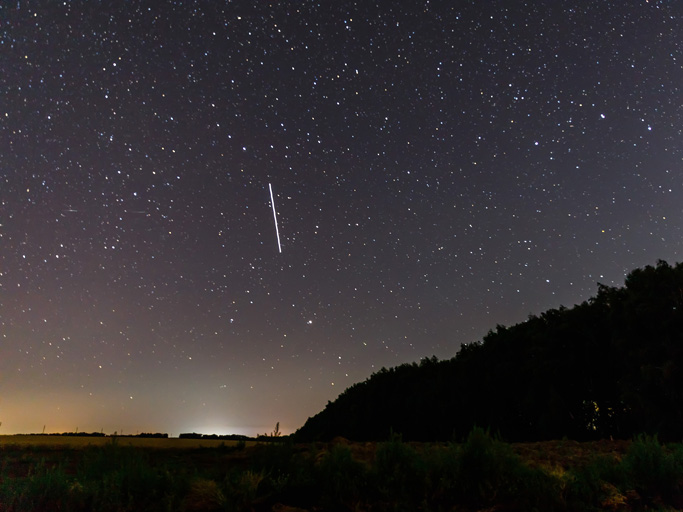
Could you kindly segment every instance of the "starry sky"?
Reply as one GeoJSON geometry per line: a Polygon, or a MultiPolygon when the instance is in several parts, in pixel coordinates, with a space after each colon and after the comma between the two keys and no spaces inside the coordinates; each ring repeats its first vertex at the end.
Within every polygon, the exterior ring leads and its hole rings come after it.
{"type": "Polygon", "coordinates": [[[664,259],[672,263],[683,260],[683,2],[647,0],[591,1],[223,1],[15,1],[1,2],[0,8],[0,433],[80,431],[241,433],[292,432],[349,386],[381,369],[431,356],[449,358],[499,324],[511,325],[550,308],[578,304],[595,294],[598,284],[621,285],[628,271],[664,259]]]}

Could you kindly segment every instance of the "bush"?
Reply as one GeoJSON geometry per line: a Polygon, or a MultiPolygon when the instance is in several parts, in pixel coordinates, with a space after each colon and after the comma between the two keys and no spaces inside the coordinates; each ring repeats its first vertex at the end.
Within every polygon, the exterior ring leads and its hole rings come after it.
{"type": "Polygon", "coordinates": [[[142,450],[129,447],[122,447],[113,443],[102,447],[93,447],[86,449],[77,472],[77,480],[89,502],[90,508],[103,511],[124,509],[133,506],[143,506],[150,510],[161,510],[161,504],[171,502],[181,489],[171,474],[153,467],[148,460],[148,453],[142,450]]]}
{"type": "Polygon", "coordinates": [[[459,502],[478,508],[490,507],[494,505],[507,504],[516,508],[551,510],[562,507],[560,480],[539,469],[530,468],[522,462],[509,445],[490,435],[488,431],[475,427],[469,434],[458,455],[457,476],[455,483],[455,494],[459,502]]]}
{"type": "Polygon", "coordinates": [[[32,468],[27,478],[15,481],[11,488],[11,500],[15,510],[50,510],[54,511],[71,510],[68,504],[70,497],[70,481],[62,465],[51,467],[47,466],[44,460],[42,460],[32,468]]]}
{"type": "Polygon", "coordinates": [[[643,500],[651,505],[660,504],[662,500],[669,501],[680,492],[680,483],[683,476],[683,446],[674,446],[668,451],[660,444],[656,436],[639,435],[633,441],[623,459],[619,462],[609,457],[598,457],[584,467],[576,468],[571,471],[572,476],[568,491],[568,501],[574,504],[578,503],[598,509],[598,507],[607,508],[624,504],[630,491],[636,491],[643,500]]]}
{"type": "Polygon", "coordinates": [[[184,501],[185,509],[189,511],[200,511],[207,512],[220,510],[225,508],[226,504],[226,499],[224,494],[215,481],[206,479],[198,478],[192,482],[188,493],[184,501]]]}
{"type": "Polygon", "coordinates": [[[311,496],[319,494],[319,487],[315,477],[316,473],[312,456],[305,456],[297,452],[291,440],[278,440],[259,445],[251,454],[251,462],[249,466],[252,475],[261,474],[263,478],[259,486],[259,498],[294,504],[305,504],[311,496]]]}
{"type": "Polygon", "coordinates": [[[567,491],[567,501],[572,505],[578,508],[580,505],[589,509],[597,509],[605,498],[606,492],[606,482],[619,483],[624,482],[623,473],[619,465],[614,459],[602,456],[595,458],[583,467],[573,468],[569,473],[569,479],[567,491]]]}
{"type": "Polygon", "coordinates": [[[627,479],[629,485],[645,498],[652,498],[656,496],[669,497],[680,489],[678,484],[683,474],[681,464],[680,450],[673,453],[666,453],[656,437],[641,434],[634,439],[621,463],[621,467],[627,479]]]}
{"type": "Polygon", "coordinates": [[[446,447],[440,446],[435,446],[426,453],[424,457],[425,471],[425,494],[427,502],[434,505],[432,508],[439,510],[439,504],[449,503],[453,504],[456,500],[455,491],[459,471],[458,460],[458,455],[461,449],[454,443],[450,443],[446,447]]]}
{"type": "Polygon", "coordinates": [[[519,470],[521,463],[509,446],[491,437],[488,431],[475,427],[469,434],[458,455],[458,476],[456,484],[459,496],[463,502],[475,507],[480,507],[490,506],[516,493],[517,479],[515,475],[519,470]]]}
{"type": "Polygon", "coordinates": [[[333,509],[337,509],[346,507],[353,508],[365,498],[367,474],[367,468],[361,463],[352,458],[351,451],[347,446],[337,444],[322,458],[319,464],[319,485],[321,490],[323,504],[333,509]]]}
{"type": "Polygon", "coordinates": [[[377,448],[374,467],[374,478],[379,496],[383,501],[390,500],[393,510],[411,510],[415,509],[409,504],[419,504],[425,492],[425,468],[423,460],[410,446],[402,442],[401,436],[392,434],[390,440],[380,444],[377,448]]]}
{"type": "Polygon", "coordinates": [[[262,444],[255,449],[251,456],[252,460],[251,465],[253,469],[259,471],[263,470],[271,474],[288,473],[292,465],[292,459],[294,455],[294,445],[290,442],[283,442],[277,441],[262,444]]]}

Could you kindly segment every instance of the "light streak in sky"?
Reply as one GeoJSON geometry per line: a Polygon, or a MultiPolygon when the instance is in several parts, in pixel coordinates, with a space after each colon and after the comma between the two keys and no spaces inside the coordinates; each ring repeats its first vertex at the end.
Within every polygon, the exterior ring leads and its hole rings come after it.
{"type": "Polygon", "coordinates": [[[275,226],[278,245],[279,253],[281,253],[282,252],[281,247],[278,226],[277,217],[276,212],[273,195],[272,187],[270,183],[268,184],[269,188],[271,200],[271,203],[273,211],[275,226]]]}

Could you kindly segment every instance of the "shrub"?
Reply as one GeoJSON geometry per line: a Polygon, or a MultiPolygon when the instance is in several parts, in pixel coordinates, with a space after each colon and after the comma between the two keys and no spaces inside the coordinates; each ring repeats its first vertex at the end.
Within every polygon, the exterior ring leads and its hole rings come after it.
{"type": "Polygon", "coordinates": [[[67,474],[61,465],[50,467],[46,465],[44,460],[42,460],[32,468],[27,478],[15,480],[13,487],[13,498],[15,510],[48,510],[59,511],[72,509],[68,506],[71,485],[67,474]]]}
{"type": "Polygon", "coordinates": [[[611,482],[616,483],[624,480],[622,471],[617,462],[611,458],[603,456],[595,458],[584,466],[571,469],[569,473],[569,480],[567,490],[567,500],[572,506],[577,508],[581,506],[589,510],[598,508],[606,496],[607,491],[605,486],[606,482],[611,482]]]}
{"type": "Polygon", "coordinates": [[[622,469],[628,480],[628,484],[644,497],[651,498],[658,496],[667,497],[678,491],[678,483],[683,474],[680,463],[681,459],[678,452],[668,453],[663,449],[656,436],[641,434],[633,440],[621,464],[622,469]]]}
{"type": "Polygon", "coordinates": [[[469,434],[458,455],[458,475],[456,484],[459,496],[465,503],[478,507],[490,506],[498,502],[506,495],[512,495],[517,491],[515,473],[519,470],[520,462],[509,446],[491,437],[488,431],[475,427],[469,434]]]}
{"type": "Polygon", "coordinates": [[[509,445],[490,435],[488,431],[475,427],[469,434],[458,455],[457,476],[455,483],[455,494],[459,501],[470,506],[480,508],[503,504],[531,509],[551,510],[562,507],[560,479],[548,474],[542,470],[530,468],[514,453],[509,445]]]}
{"type": "Polygon", "coordinates": [[[390,440],[380,444],[377,448],[374,467],[374,477],[379,495],[382,500],[390,500],[393,504],[392,509],[397,510],[410,510],[415,509],[409,504],[419,504],[425,492],[425,476],[426,472],[423,460],[410,446],[402,442],[401,436],[392,434],[390,440]]]}
{"type": "Polygon", "coordinates": [[[225,508],[226,504],[226,500],[225,496],[215,481],[206,479],[198,478],[192,482],[189,492],[185,499],[185,509],[189,511],[213,511],[225,508]]]}
{"type": "Polygon", "coordinates": [[[458,456],[461,449],[454,443],[449,443],[446,447],[438,446],[432,447],[425,455],[425,493],[428,503],[435,504],[434,508],[438,510],[437,504],[454,503],[456,499],[455,492],[459,469],[458,464],[458,456]]]}
{"type": "Polygon", "coordinates": [[[365,498],[365,483],[367,479],[367,469],[363,464],[353,459],[349,447],[337,443],[321,460],[318,469],[319,484],[322,495],[323,505],[333,508],[343,506],[352,508],[365,498]]]}
{"type": "Polygon", "coordinates": [[[86,449],[77,472],[77,480],[82,488],[91,508],[102,511],[126,509],[134,505],[138,507],[143,506],[150,510],[161,509],[161,503],[173,501],[173,497],[181,490],[170,473],[153,467],[148,460],[148,453],[142,450],[129,447],[122,447],[115,443],[100,447],[93,447],[86,449]]]}
{"type": "Polygon", "coordinates": [[[292,459],[294,455],[294,445],[290,442],[273,441],[261,445],[256,448],[251,455],[252,459],[251,465],[254,470],[259,471],[263,470],[271,474],[288,473],[292,465],[292,459]]]}

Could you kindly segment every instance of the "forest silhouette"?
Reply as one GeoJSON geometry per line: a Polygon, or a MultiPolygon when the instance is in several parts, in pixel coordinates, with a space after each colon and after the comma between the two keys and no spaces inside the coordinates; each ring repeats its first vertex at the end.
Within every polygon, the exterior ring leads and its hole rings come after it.
{"type": "Polygon", "coordinates": [[[534,441],[567,438],[578,440],[609,438],[629,438],[642,433],[658,435],[660,439],[680,441],[683,437],[683,263],[672,265],[660,260],[656,265],[634,270],[627,275],[623,288],[598,284],[597,296],[571,308],[552,309],[511,327],[497,326],[479,342],[462,346],[456,356],[448,360],[439,360],[435,357],[389,369],[383,368],[366,380],[348,388],[322,411],[309,419],[293,436],[300,441],[327,440],[339,436],[358,441],[386,440],[392,433],[400,433],[406,441],[462,440],[474,426],[488,428],[509,442],[534,441]]]}

